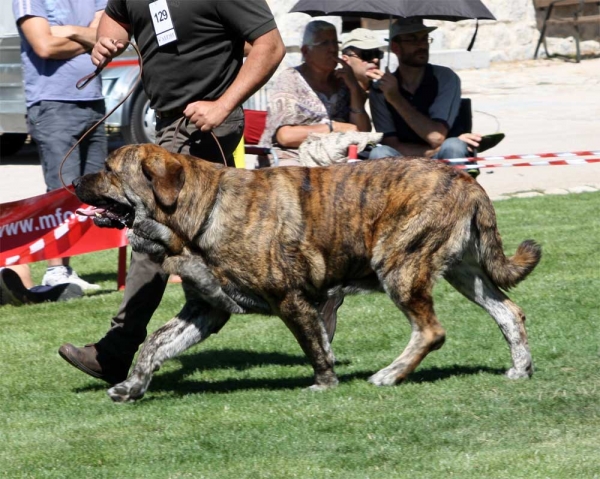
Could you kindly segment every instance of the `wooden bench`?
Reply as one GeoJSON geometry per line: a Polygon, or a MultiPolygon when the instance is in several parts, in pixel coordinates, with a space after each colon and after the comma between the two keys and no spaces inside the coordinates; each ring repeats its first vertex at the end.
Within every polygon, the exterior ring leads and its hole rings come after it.
{"type": "Polygon", "coordinates": [[[535,50],[534,59],[537,57],[540,46],[543,42],[546,55],[550,57],[548,51],[545,36],[548,25],[573,25],[576,33],[575,37],[576,43],[576,61],[580,62],[581,58],[580,45],[580,25],[598,22],[600,25],[600,0],[534,0],[535,10],[546,11],[538,43],[535,50]]]}

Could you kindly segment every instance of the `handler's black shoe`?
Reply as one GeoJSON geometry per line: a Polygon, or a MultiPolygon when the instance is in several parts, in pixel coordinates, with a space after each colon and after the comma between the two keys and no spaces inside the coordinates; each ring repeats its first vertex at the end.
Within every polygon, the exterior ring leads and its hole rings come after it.
{"type": "Polygon", "coordinates": [[[71,283],[60,284],[53,286],[35,286],[30,289],[26,288],[18,274],[12,270],[7,268],[0,271],[0,304],[10,304],[14,306],[19,306],[25,304],[33,304],[45,302],[65,301],[83,296],[83,290],[79,285],[71,283]]]}
{"type": "Polygon", "coordinates": [[[59,349],[59,355],[70,364],[81,371],[91,376],[102,380],[112,385],[122,382],[127,378],[129,365],[111,356],[104,354],[98,349],[96,344],[88,344],[80,349],[69,343],[65,343],[59,349]]]}

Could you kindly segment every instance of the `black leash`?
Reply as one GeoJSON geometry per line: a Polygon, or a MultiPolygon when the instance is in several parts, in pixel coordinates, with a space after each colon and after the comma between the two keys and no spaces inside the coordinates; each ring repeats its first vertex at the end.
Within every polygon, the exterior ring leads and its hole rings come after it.
{"type": "MultiPolygon", "coordinates": [[[[121,101],[107,113],[102,118],[86,131],[70,149],[64,157],[59,166],[59,176],[62,186],[75,196],[76,196],[65,183],[62,174],[62,169],[67,159],[76,147],[81,143],[84,138],[92,132],[112,114],[128,99],[138,86],[141,80],[143,68],[142,63],[141,54],[137,46],[133,43],[131,43],[139,58],[139,71],[136,80],[130,89],[121,101]]],[[[96,77],[102,72],[104,66],[98,66],[94,72],[80,79],[76,84],[76,88],[80,90],[84,88],[96,77]]]]}

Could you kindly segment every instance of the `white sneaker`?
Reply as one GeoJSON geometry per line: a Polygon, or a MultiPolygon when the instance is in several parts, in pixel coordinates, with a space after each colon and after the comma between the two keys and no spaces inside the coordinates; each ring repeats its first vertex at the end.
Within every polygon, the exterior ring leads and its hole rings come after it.
{"type": "Polygon", "coordinates": [[[48,268],[42,280],[42,285],[47,286],[53,286],[66,283],[73,283],[79,285],[83,291],[87,291],[96,290],[100,289],[100,285],[92,284],[80,278],[76,272],[70,266],[56,266],[48,268]]]}

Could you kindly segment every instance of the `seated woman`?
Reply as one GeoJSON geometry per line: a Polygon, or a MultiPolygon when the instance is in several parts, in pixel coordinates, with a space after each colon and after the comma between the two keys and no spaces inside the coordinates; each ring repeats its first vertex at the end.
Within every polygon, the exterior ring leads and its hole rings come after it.
{"type": "Polygon", "coordinates": [[[339,57],[339,43],[334,25],[324,21],[316,20],[307,24],[303,37],[301,50],[304,61],[301,65],[284,70],[276,79],[269,92],[266,125],[259,144],[271,148],[281,161],[281,165],[298,164],[298,148],[310,133],[323,133],[356,131],[371,132],[371,122],[364,108],[366,95],[358,83],[350,66],[339,57]]]}

